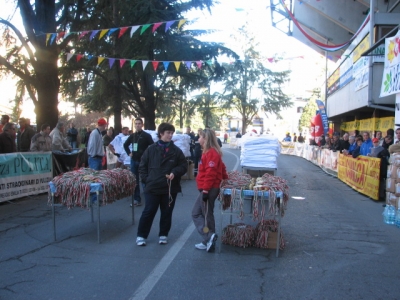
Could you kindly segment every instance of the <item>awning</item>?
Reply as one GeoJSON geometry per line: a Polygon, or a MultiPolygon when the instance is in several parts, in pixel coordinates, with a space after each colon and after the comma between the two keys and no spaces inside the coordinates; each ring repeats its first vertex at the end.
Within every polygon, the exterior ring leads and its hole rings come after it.
{"type": "Polygon", "coordinates": [[[397,25],[388,33],[380,39],[369,49],[360,55],[363,56],[380,56],[383,54],[379,53],[373,53],[374,50],[381,45],[385,43],[385,39],[391,37],[395,36],[399,28],[399,25],[397,25]]]}

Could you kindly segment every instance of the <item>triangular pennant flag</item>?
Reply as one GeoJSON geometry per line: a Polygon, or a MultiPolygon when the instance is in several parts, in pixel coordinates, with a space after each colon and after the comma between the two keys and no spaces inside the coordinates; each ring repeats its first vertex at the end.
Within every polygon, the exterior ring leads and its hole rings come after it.
{"type": "Polygon", "coordinates": [[[159,62],[157,61],[153,61],[152,63],[154,71],[156,71],[159,64],[159,62]]]}
{"type": "Polygon", "coordinates": [[[52,36],[50,35],[52,34],[48,33],[46,35],[46,47],[48,44],[49,38],[52,36]]]}
{"type": "Polygon", "coordinates": [[[101,31],[98,39],[100,40],[108,31],[110,29],[105,29],[101,30],[101,31]]]}
{"type": "Polygon", "coordinates": [[[187,67],[190,71],[191,67],[192,62],[190,61],[185,61],[186,68],[187,67]]]}
{"type": "Polygon", "coordinates": [[[119,29],[117,28],[111,28],[107,34],[107,36],[109,36],[115,32],[115,31],[119,29]]]}
{"type": "Polygon", "coordinates": [[[120,28],[120,29],[118,37],[119,38],[124,34],[129,27],[124,27],[120,28]]]}
{"type": "Polygon", "coordinates": [[[143,71],[144,71],[149,61],[142,61],[142,63],[143,71]]]}
{"type": "Polygon", "coordinates": [[[137,61],[138,60],[131,60],[130,63],[131,68],[133,68],[135,64],[137,61]]]}
{"type": "Polygon", "coordinates": [[[153,26],[152,30],[153,34],[155,30],[163,24],[162,22],[158,22],[160,23],[155,23],[153,26]]]}
{"type": "Polygon", "coordinates": [[[167,23],[166,21],[165,32],[167,32],[170,27],[176,22],[174,21],[168,21],[167,23]]]}
{"type": "Polygon", "coordinates": [[[96,30],[92,31],[92,32],[90,36],[90,39],[91,41],[94,37],[99,31],[100,30],[96,30]]]}
{"type": "Polygon", "coordinates": [[[180,29],[180,27],[187,21],[184,19],[182,20],[180,20],[178,24],[178,29],[180,29]]]}
{"type": "Polygon", "coordinates": [[[67,53],[67,62],[72,58],[73,54],[71,53],[67,53]]]}
{"type": "Polygon", "coordinates": [[[274,58],[267,58],[267,59],[271,64],[274,60],[274,58]]]}
{"type": "Polygon", "coordinates": [[[122,68],[126,61],[126,59],[121,59],[119,60],[120,66],[120,68],[122,68]]]}
{"type": "Polygon", "coordinates": [[[103,57],[98,57],[98,65],[97,63],[98,66],[102,63],[105,58],[103,57]]]}
{"type": "Polygon", "coordinates": [[[110,69],[111,69],[115,61],[115,58],[109,58],[109,63],[110,69]]]}
{"type": "Polygon", "coordinates": [[[166,69],[167,71],[170,63],[169,61],[164,61],[163,63],[165,71],[166,69]]]}
{"type": "Polygon", "coordinates": [[[55,33],[51,34],[50,46],[52,43],[53,45],[54,40],[56,39],[57,35],[58,34],[55,33]]]}
{"type": "Polygon", "coordinates": [[[203,68],[202,67],[202,61],[196,61],[196,64],[199,69],[203,68]]]}
{"type": "Polygon", "coordinates": [[[211,60],[207,60],[206,63],[210,66],[212,66],[212,61],[211,60]]]}
{"type": "Polygon", "coordinates": [[[75,32],[69,32],[65,34],[64,39],[68,37],[70,35],[74,33],[75,32]]]}
{"type": "Polygon", "coordinates": [[[152,25],[150,24],[145,24],[144,26],[143,24],[141,30],[140,35],[142,35],[146,30],[146,29],[150,27],[152,25]]]}
{"type": "Polygon", "coordinates": [[[179,71],[179,69],[181,62],[177,62],[179,61],[175,62],[174,63],[176,70],[177,71],[179,71]]]}
{"type": "Polygon", "coordinates": [[[78,54],[77,57],[77,62],[78,62],[82,59],[83,55],[82,54],[78,54]]]}
{"type": "Polygon", "coordinates": [[[89,33],[89,31],[84,31],[80,33],[78,37],[80,39],[85,36],[85,35],[89,33]]]}
{"type": "Polygon", "coordinates": [[[90,61],[94,56],[92,55],[87,55],[87,59],[90,61]]]}
{"type": "Polygon", "coordinates": [[[140,27],[138,26],[132,26],[131,28],[130,37],[132,37],[133,33],[140,27]]]}
{"type": "Polygon", "coordinates": [[[59,32],[57,35],[57,40],[61,39],[63,36],[64,38],[65,32],[59,32]]]}

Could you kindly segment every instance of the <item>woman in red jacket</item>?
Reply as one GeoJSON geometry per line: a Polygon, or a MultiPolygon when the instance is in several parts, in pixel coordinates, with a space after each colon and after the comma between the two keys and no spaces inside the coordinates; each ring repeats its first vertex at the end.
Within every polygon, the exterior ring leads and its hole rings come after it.
{"type": "Polygon", "coordinates": [[[198,174],[196,178],[198,188],[200,192],[194,205],[192,212],[192,219],[197,230],[204,240],[200,243],[195,245],[197,249],[209,251],[214,248],[217,237],[215,230],[215,221],[213,212],[215,201],[219,194],[221,181],[228,178],[226,171],[226,168],[222,160],[222,152],[214,132],[210,129],[207,129],[200,133],[199,142],[202,148],[203,153],[198,166],[198,174]]]}

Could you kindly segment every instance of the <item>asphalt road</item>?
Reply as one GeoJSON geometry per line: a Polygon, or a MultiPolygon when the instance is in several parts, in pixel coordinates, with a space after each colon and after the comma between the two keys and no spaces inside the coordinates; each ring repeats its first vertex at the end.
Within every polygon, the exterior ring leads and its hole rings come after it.
{"type": "MultiPolygon", "coordinates": [[[[278,161],[278,175],[288,180],[291,196],[305,197],[304,201],[291,198],[281,225],[287,246],[277,258],[274,250],[246,249],[223,245],[220,253],[209,253],[193,248],[200,239],[192,224],[190,213],[197,193],[195,181],[183,181],[183,194],[178,196],[174,212],[172,227],[167,245],[158,245],[158,214],[155,219],[146,247],[138,247],[135,243],[137,225],[143,206],[135,209],[136,225],[131,225],[130,199],[124,199],[101,208],[101,233],[102,243],[98,245],[96,222],[91,223],[90,212],[84,209],[57,208],[57,241],[54,243],[50,208],[47,204],[47,194],[26,198],[0,205],[0,299],[352,299],[400,299],[400,229],[383,223],[382,212],[382,202],[376,202],[356,192],[337,179],[328,175],[308,161],[297,157],[281,155],[278,161]]],[[[229,171],[239,167],[239,150],[224,148],[224,160],[229,171]]],[[[221,221],[218,205],[215,211],[217,228],[221,221]]],[[[223,216],[223,226],[229,222],[229,216],[223,216]]],[[[242,222],[234,217],[233,222],[242,222]]]]}

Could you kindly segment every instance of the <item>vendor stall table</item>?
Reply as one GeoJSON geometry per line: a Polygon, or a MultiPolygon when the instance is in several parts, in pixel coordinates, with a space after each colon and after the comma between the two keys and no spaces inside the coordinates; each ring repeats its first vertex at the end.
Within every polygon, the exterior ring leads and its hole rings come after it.
{"type": "MultiPolygon", "coordinates": [[[[242,217],[249,216],[253,216],[253,203],[255,199],[255,190],[245,190],[235,189],[235,192],[233,193],[232,189],[223,189],[223,195],[230,195],[234,194],[233,197],[239,197],[245,201],[250,201],[250,212],[242,213],[238,210],[233,208],[231,204],[226,210],[223,209],[223,205],[221,200],[221,214],[219,236],[221,237],[218,243],[219,249],[219,253],[221,252],[223,219],[223,215],[230,215],[230,224],[232,224],[232,216],[234,215],[238,216],[240,213],[242,217]]],[[[272,217],[275,219],[276,216],[278,216],[278,227],[277,236],[276,253],[276,257],[280,256],[279,255],[280,242],[281,232],[281,220],[283,205],[283,193],[279,191],[275,192],[276,200],[276,208],[272,217]]],[[[270,191],[258,191],[256,196],[262,197],[262,201],[268,202],[263,204],[269,204],[270,198],[269,200],[270,191]]],[[[232,203],[233,198],[230,202],[232,203]]]]}
{"type": "MultiPolygon", "coordinates": [[[[91,183],[90,186],[90,193],[92,194],[96,194],[97,196],[97,200],[94,204],[92,201],[89,202],[91,215],[91,220],[92,224],[94,222],[93,211],[93,206],[97,206],[97,227],[98,243],[101,243],[100,230],[100,195],[103,191],[101,183],[91,183]]],[[[54,241],[56,241],[56,232],[55,211],[55,207],[57,206],[59,207],[64,205],[62,204],[55,204],[54,201],[54,196],[56,192],[56,188],[53,182],[49,182],[50,191],[51,195],[52,203],[51,202],[52,208],[53,231],[54,241]]],[[[133,195],[131,196],[132,218],[132,225],[134,225],[134,202],[133,195]]]]}

